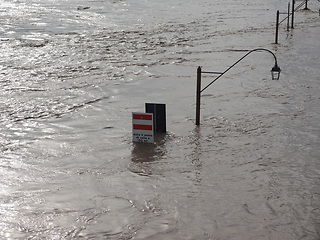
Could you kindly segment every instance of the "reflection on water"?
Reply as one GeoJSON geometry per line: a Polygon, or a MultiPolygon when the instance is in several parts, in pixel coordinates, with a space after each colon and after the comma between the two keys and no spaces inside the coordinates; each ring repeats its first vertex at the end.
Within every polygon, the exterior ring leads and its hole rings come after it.
{"type": "Polygon", "coordinates": [[[194,146],[192,151],[190,155],[191,161],[194,166],[195,170],[195,181],[199,183],[201,182],[201,176],[202,164],[201,155],[203,150],[201,146],[201,136],[200,127],[198,126],[196,126],[193,131],[190,144],[191,144],[194,146]]]}
{"type": "Polygon", "coordinates": [[[154,138],[154,143],[133,143],[132,156],[132,162],[130,166],[130,170],[135,173],[142,175],[151,175],[153,174],[152,165],[153,162],[160,161],[163,157],[164,159],[167,151],[166,148],[166,139],[168,139],[167,135],[164,133],[155,133],[154,138]]]}

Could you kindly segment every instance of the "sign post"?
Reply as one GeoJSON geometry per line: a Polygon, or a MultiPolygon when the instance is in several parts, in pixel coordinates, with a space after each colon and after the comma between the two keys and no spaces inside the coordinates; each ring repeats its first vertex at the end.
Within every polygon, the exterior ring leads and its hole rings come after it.
{"type": "Polygon", "coordinates": [[[166,133],[166,106],[165,104],[151,103],[145,103],[145,107],[146,113],[153,113],[154,132],[159,133],[166,133]]]}
{"type": "Polygon", "coordinates": [[[153,118],[153,114],[151,113],[134,113],[133,111],[132,116],[132,121],[133,131],[132,129],[133,137],[133,142],[148,143],[154,143],[154,133],[153,118]]]}

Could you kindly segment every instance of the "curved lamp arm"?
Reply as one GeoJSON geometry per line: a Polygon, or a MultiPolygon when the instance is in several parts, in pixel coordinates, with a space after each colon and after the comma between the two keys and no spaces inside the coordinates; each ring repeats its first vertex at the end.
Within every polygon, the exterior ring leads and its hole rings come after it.
{"type": "Polygon", "coordinates": [[[271,69],[272,74],[276,73],[276,75],[272,75],[272,79],[274,80],[278,80],[279,78],[281,69],[279,67],[277,63],[277,59],[274,53],[271,51],[267,49],[263,48],[259,48],[251,50],[248,52],[241,58],[227,69],[223,72],[203,72],[201,73],[215,74],[219,74],[219,76],[217,77],[212,81],[205,87],[200,91],[200,93],[204,91],[206,89],[212,84],[216,81],[222,76],[246,57],[253,52],[258,51],[265,51],[271,53],[274,58],[275,62],[275,66],[271,69]]]}
{"type": "Polygon", "coordinates": [[[196,125],[200,125],[200,109],[201,93],[205,90],[222,76],[226,73],[237,64],[246,57],[253,52],[260,51],[265,51],[271,53],[274,58],[275,62],[275,66],[271,69],[272,77],[273,80],[278,80],[280,75],[281,70],[278,65],[277,63],[277,59],[274,53],[267,49],[262,48],[258,48],[252,50],[248,52],[241,58],[231,66],[223,72],[203,72],[201,71],[201,67],[198,67],[197,72],[197,78],[196,99],[196,125]],[[204,88],[201,91],[201,73],[215,74],[219,75],[204,88]]]}

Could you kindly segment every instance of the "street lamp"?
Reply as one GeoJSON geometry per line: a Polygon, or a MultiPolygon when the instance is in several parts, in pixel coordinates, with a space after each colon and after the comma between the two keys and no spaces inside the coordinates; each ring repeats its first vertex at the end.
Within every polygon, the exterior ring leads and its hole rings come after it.
{"type": "Polygon", "coordinates": [[[271,69],[272,79],[273,80],[279,80],[280,76],[281,69],[280,68],[277,64],[277,62],[274,67],[271,69]]]}
{"type": "Polygon", "coordinates": [[[275,65],[273,66],[271,70],[272,80],[277,80],[279,79],[281,70],[277,63],[277,59],[274,53],[267,49],[262,48],[258,48],[249,51],[241,58],[223,72],[206,72],[202,71],[200,66],[198,67],[197,72],[197,78],[196,99],[196,125],[200,125],[200,107],[201,93],[205,90],[222,76],[226,73],[232,68],[246,57],[253,52],[260,51],[264,51],[268,52],[273,55],[275,61],[275,65]],[[201,90],[201,75],[202,73],[211,74],[218,74],[218,76],[205,87],[201,90]]]}

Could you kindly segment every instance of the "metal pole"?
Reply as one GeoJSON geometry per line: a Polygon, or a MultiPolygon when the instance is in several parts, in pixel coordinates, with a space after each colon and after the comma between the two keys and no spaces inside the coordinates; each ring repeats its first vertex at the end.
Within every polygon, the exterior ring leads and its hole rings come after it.
{"type": "Polygon", "coordinates": [[[291,28],[294,29],[294,15],[295,7],[294,9],[295,1],[296,0],[292,0],[292,15],[291,28]]]}
{"type": "Polygon", "coordinates": [[[289,31],[289,27],[290,17],[290,1],[288,4],[288,10],[287,23],[287,31],[289,31]]]}
{"type": "Polygon", "coordinates": [[[275,44],[278,44],[278,39],[279,25],[279,17],[280,13],[278,9],[276,16],[276,27],[275,40],[275,44]]]}
{"type": "Polygon", "coordinates": [[[308,0],[305,1],[305,6],[304,10],[308,10],[307,4],[308,0]]]}
{"type": "Polygon", "coordinates": [[[201,69],[200,65],[197,69],[197,79],[196,96],[196,124],[197,126],[200,125],[200,108],[201,92],[201,69]]]}

